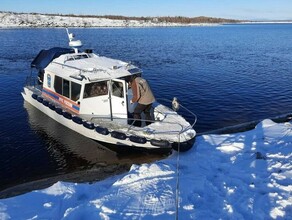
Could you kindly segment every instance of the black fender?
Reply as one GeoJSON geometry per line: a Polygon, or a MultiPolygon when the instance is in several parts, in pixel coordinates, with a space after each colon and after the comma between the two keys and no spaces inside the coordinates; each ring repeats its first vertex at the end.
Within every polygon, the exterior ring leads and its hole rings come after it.
{"type": "Polygon", "coordinates": [[[153,139],[151,140],[150,141],[151,145],[161,147],[166,148],[170,146],[170,143],[166,140],[157,140],[153,139]]]}
{"type": "Polygon", "coordinates": [[[48,107],[49,103],[50,102],[46,100],[42,100],[44,101],[42,102],[44,106],[48,107]]]}
{"type": "Polygon", "coordinates": [[[32,98],[36,100],[37,100],[38,96],[37,94],[32,94],[32,98]]]}
{"type": "Polygon", "coordinates": [[[179,143],[177,142],[172,143],[172,148],[176,151],[185,152],[191,149],[193,146],[195,142],[196,137],[195,139],[195,137],[187,141],[179,143]]]}
{"type": "Polygon", "coordinates": [[[85,121],[83,122],[83,126],[89,129],[93,130],[95,128],[94,123],[89,122],[85,121]]]}
{"type": "Polygon", "coordinates": [[[73,116],[72,119],[75,123],[79,124],[83,124],[83,119],[77,116],[73,116]]]}
{"type": "Polygon", "coordinates": [[[56,108],[54,104],[51,103],[50,102],[48,107],[52,110],[55,111],[56,108]]]}
{"type": "Polygon", "coordinates": [[[117,139],[124,140],[127,138],[126,134],[125,134],[121,132],[116,131],[112,131],[111,133],[111,137],[113,137],[117,139]]]}
{"type": "Polygon", "coordinates": [[[95,129],[97,133],[105,135],[108,135],[109,133],[108,129],[100,126],[97,126],[95,129]]]}
{"type": "Polygon", "coordinates": [[[37,99],[38,102],[42,103],[43,102],[43,98],[40,96],[38,96],[37,99]]]}
{"type": "Polygon", "coordinates": [[[72,114],[68,112],[64,111],[63,114],[64,117],[70,120],[72,119],[72,114]]]}
{"type": "Polygon", "coordinates": [[[135,143],[145,144],[147,141],[148,140],[144,137],[141,137],[132,135],[132,136],[129,137],[130,141],[134,142],[135,143]]]}
{"type": "Polygon", "coordinates": [[[56,107],[55,109],[56,113],[60,114],[58,115],[63,115],[63,111],[62,108],[56,107]]]}

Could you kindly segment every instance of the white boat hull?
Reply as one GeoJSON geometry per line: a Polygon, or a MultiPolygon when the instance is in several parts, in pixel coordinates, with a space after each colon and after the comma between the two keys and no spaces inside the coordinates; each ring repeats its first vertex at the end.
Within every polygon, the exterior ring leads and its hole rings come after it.
{"type": "Polygon", "coordinates": [[[56,121],[63,125],[84,136],[93,140],[104,143],[116,146],[119,149],[117,150],[130,149],[128,148],[135,149],[161,151],[170,151],[172,148],[170,143],[169,146],[154,146],[148,141],[142,144],[138,143],[134,143],[127,138],[123,140],[115,138],[110,135],[106,135],[100,134],[93,129],[89,129],[83,126],[83,124],[78,124],[71,120],[66,118],[62,115],[59,114],[55,111],[46,106],[42,103],[32,97],[34,91],[24,86],[24,92],[22,92],[22,95],[25,101],[26,101],[56,121]]]}

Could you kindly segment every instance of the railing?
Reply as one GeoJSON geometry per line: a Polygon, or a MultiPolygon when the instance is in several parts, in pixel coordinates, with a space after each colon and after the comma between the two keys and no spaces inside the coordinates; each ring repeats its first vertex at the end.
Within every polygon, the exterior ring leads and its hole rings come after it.
{"type": "MultiPolygon", "coordinates": [[[[191,128],[193,128],[197,121],[197,117],[196,114],[191,111],[187,108],[180,104],[178,105],[181,107],[189,113],[194,117],[194,121],[192,125],[191,124],[191,128]]],[[[170,102],[172,102],[172,101],[167,99],[161,98],[156,99],[158,100],[170,102]]]]}
{"type": "MultiPolygon", "coordinates": [[[[184,132],[185,131],[184,126],[180,124],[177,122],[166,122],[158,120],[152,120],[138,119],[130,118],[127,120],[132,120],[132,122],[129,127],[128,130],[128,131],[131,130],[136,131],[140,131],[140,129],[136,129],[140,127],[134,126],[135,122],[139,121],[140,123],[141,121],[141,125],[144,121],[147,125],[147,121],[149,123],[159,123],[171,125],[179,125],[181,128],[181,130],[178,129],[177,131],[170,131],[164,132],[160,131],[156,132],[156,134],[171,133],[176,133],[180,134],[184,132]]],[[[148,129],[149,133],[152,133],[149,131],[148,129]]],[[[147,133],[147,130],[146,131],[147,133]]]]}
{"type": "MultiPolygon", "coordinates": [[[[85,77],[86,78],[83,74],[83,73],[92,72],[103,72],[109,75],[109,77],[105,79],[111,78],[110,77],[109,71],[108,73],[105,69],[99,68],[93,68],[92,70],[84,69],[76,67],[61,63],[56,62],[52,62],[52,63],[62,66],[62,68],[66,67],[69,68],[79,71],[79,72],[78,76],[82,77],[78,80],[81,80],[85,77]]],[[[77,76],[71,75],[73,76],[69,76],[73,78],[77,76]]]]}
{"type": "MultiPolygon", "coordinates": [[[[175,135],[177,134],[179,139],[181,134],[188,130],[193,129],[193,128],[197,121],[197,116],[192,112],[184,106],[180,105],[181,109],[182,108],[188,112],[194,117],[194,121],[191,125],[187,126],[183,125],[178,122],[168,122],[161,120],[148,120],[144,119],[126,118],[119,117],[101,116],[96,116],[90,117],[90,121],[92,122],[95,120],[107,120],[103,122],[110,123],[110,124],[114,121],[124,121],[121,125],[120,129],[124,129],[127,128],[127,133],[129,133],[142,131],[145,127],[144,132],[149,132],[149,134],[169,134],[171,133],[175,135]],[[151,123],[161,123],[167,125],[176,125],[180,127],[180,129],[171,131],[167,131],[155,130],[147,129],[147,126],[143,127],[140,127],[135,126],[136,121],[142,123],[140,124],[146,123],[144,124],[151,123]]],[[[164,113],[159,111],[156,108],[155,111],[164,115],[164,113]]],[[[157,99],[159,100],[168,101],[170,100],[164,99],[157,99]]]]}

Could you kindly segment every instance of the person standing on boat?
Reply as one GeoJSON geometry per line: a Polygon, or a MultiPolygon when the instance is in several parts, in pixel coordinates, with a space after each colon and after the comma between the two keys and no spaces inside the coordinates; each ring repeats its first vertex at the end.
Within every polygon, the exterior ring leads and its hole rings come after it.
{"type": "Polygon", "coordinates": [[[135,107],[134,114],[134,120],[138,120],[134,122],[134,126],[138,126],[141,127],[141,113],[144,112],[146,121],[146,125],[147,125],[151,124],[151,120],[152,120],[150,112],[151,111],[152,103],[155,102],[155,98],[151,89],[147,81],[141,77],[133,76],[132,77],[130,81],[130,85],[132,89],[133,97],[130,101],[131,104],[137,102],[137,106],[135,107]]]}

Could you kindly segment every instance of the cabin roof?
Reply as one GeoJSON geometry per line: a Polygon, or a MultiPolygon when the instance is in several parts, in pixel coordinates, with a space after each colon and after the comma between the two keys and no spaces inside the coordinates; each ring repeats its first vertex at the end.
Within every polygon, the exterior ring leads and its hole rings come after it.
{"type": "Polygon", "coordinates": [[[129,76],[133,74],[141,73],[142,71],[134,65],[122,61],[101,56],[91,53],[70,53],[68,54],[64,54],[52,60],[52,62],[47,66],[45,70],[49,71],[65,78],[74,78],[79,80],[96,81],[106,80],[124,77],[129,76]]]}

